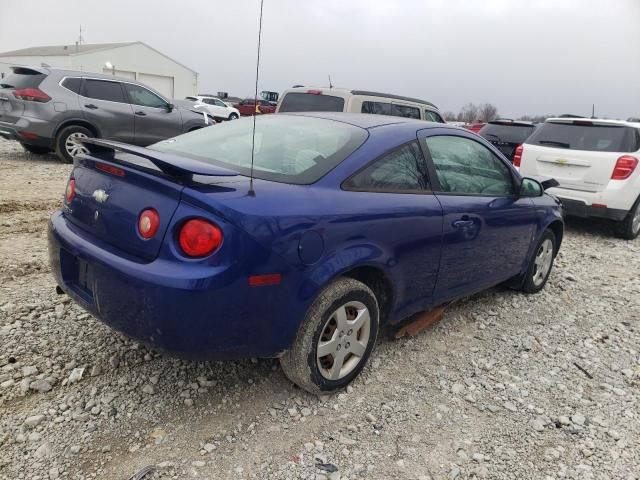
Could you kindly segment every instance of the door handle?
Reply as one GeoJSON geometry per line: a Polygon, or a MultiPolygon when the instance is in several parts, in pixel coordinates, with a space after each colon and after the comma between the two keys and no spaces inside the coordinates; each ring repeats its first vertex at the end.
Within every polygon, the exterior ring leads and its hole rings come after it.
{"type": "Polygon", "coordinates": [[[474,226],[474,221],[472,220],[457,220],[452,223],[453,227],[458,228],[469,228],[474,226]]]}
{"type": "Polygon", "coordinates": [[[143,111],[137,111],[136,110],[135,115],[142,116],[146,116],[146,113],[143,111]]]}
{"type": "Polygon", "coordinates": [[[85,106],[86,108],[94,110],[94,109],[98,109],[98,107],[96,105],[92,104],[86,104],[85,106]]]}

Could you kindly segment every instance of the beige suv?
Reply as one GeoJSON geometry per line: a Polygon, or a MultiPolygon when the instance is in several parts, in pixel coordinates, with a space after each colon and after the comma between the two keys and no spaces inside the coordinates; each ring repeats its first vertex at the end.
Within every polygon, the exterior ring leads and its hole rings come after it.
{"type": "Polygon", "coordinates": [[[412,118],[441,123],[445,123],[436,106],[428,101],[396,95],[368,91],[337,88],[295,87],[284,91],[279,102],[276,112],[301,112],[324,111],[358,113],[379,114],[412,118]]]}

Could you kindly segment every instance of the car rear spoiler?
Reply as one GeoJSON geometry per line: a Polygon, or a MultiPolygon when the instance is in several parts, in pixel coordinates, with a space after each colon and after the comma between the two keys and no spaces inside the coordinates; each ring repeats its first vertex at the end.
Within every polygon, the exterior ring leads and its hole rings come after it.
{"type": "Polygon", "coordinates": [[[544,190],[546,190],[550,188],[557,187],[560,185],[558,181],[555,178],[543,176],[529,176],[529,178],[531,178],[539,182],[542,186],[544,190]]]}
{"type": "Polygon", "coordinates": [[[235,176],[240,174],[236,171],[202,162],[175,154],[167,153],[114,141],[92,138],[81,138],[77,140],[86,146],[90,153],[97,154],[110,154],[108,161],[125,165],[131,167],[136,165],[116,158],[114,152],[122,152],[146,159],[152,163],[165,174],[172,177],[181,178],[189,178],[194,175],[213,176],[235,176]]]}

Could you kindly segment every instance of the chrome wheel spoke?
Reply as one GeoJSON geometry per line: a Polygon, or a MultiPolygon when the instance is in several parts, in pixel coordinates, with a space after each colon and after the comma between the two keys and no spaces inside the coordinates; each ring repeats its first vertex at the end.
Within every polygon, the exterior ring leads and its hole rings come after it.
{"type": "Polygon", "coordinates": [[[335,354],[338,346],[340,342],[336,331],[332,339],[324,342],[319,342],[317,350],[317,358],[322,358],[328,355],[335,354]]]}
{"type": "Polygon", "coordinates": [[[346,305],[341,307],[334,313],[338,328],[339,329],[343,329],[347,327],[347,316],[346,305]]]}
{"type": "Polygon", "coordinates": [[[329,372],[329,378],[332,380],[337,380],[341,377],[342,369],[344,364],[345,356],[345,350],[340,350],[333,355],[333,364],[329,372]]]}
{"type": "Polygon", "coordinates": [[[369,311],[365,308],[366,309],[360,309],[358,310],[356,318],[347,322],[347,327],[356,331],[360,330],[364,325],[370,321],[369,311]]]}
{"type": "Polygon", "coordinates": [[[356,340],[352,342],[351,342],[349,350],[349,352],[358,357],[362,357],[364,354],[366,350],[366,345],[361,342],[357,340],[356,340]]]}

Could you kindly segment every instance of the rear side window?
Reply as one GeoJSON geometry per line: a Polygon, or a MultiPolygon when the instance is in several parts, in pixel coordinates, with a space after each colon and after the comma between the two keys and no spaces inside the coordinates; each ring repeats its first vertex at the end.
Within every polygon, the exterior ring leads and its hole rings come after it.
{"type": "Polygon", "coordinates": [[[428,177],[426,170],[426,166],[417,142],[411,142],[385,155],[346,181],[344,187],[348,189],[355,190],[386,192],[418,192],[429,190],[428,177]]]}
{"type": "Polygon", "coordinates": [[[414,107],[404,105],[392,104],[392,110],[391,115],[396,116],[408,118],[421,119],[420,112],[420,108],[414,107]]]}
{"type": "Polygon", "coordinates": [[[280,106],[279,112],[316,112],[321,111],[338,112],[342,112],[344,108],[344,99],[336,96],[305,93],[300,93],[292,92],[285,95],[280,106]]]}
{"type": "Polygon", "coordinates": [[[445,123],[445,122],[441,116],[436,112],[431,111],[429,110],[425,110],[425,120],[433,122],[441,123],[445,123]]]}
{"type": "Polygon", "coordinates": [[[82,88],[82,95],[85,97],[101,100],[123,103],[127,103],[124,96],[120,82],[97,80],[89,79],[85,79],[82,88]]]}
{"type": "Polygon", "coordinates": [[[518,144],[523,143],[531,134],[534,130],[534,126],[518,125],[487,124],[477,133],[491,141],[494,141],[518,144]]]}
{"type": "Polygon", "coordinates": [[[77,77],[67,77],[62,81],[61,85],[65,88],[79,95],[81,87],[82,79],[77,77]]]}
{"type": "Polygon", "coordinates": [[[611,152],[635,152],[640,148],[637,129],[620,125],[589,125],[582,122],[567,123],[553,122],[546,122],[537,129],[529,138],[526,143],[536,145],[575,150],[611,152]]]}
{"type": "Polygon", "coordinates": [[[372,101],[363,101],[361,109],[361,113],[387,115],[391,115],[391,103],[378,102],[372,101]]]}
{"type": "Polygon", "coordinates": [[[13,88],[17,89],[32,88],[37,88],[46,77],[47,75],[41,73],[27,68],[15,68],[13,73],[3,78],[0,84],[0,88],[13,88]]]}

